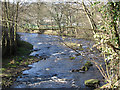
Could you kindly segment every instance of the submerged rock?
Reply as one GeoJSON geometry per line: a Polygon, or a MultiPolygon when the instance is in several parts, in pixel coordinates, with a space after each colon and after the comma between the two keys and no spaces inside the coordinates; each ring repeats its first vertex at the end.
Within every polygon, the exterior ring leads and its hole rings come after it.
{"type": "Polygon", "coordinates": [[[84,73],[85,71],[81,69],[77,69],[75,70],[70,71],[73,72],[77,72],[84,73]]]}
{"type": "Polygon", "coordinates": [[[90,80],[85,80],[85,85],[89,87],[95,87],[99,85],[100,84],[100,80],[96,79],[88,79],[90,80]]]}
{"type": "Polygon", "coordinates": [[[82,46],[79,46],[78,50],[83,51],[84,50],[82,46]]]}
{"type": "Polygon", "coordinates": [[[90,66],[92,66],[91,62],[89,61],[88,61],[83,65],[85,66],[83,66],[79,69],[73,70],[70,72],[84,72],[89,70],[90,66]]]}
{"type": "Polygon", "coordinates": [[[38,51],[42,49],[36,48],[31,51],[38,51]]]}
{"type": "Polygon", "coordinates": [[[86,66],[84,66],[79,70],[84,71],[88,71],[88,67],[86,66]]]}
{"type": "Polygon", "coordinates": [[[75,57],[70,57],[71,60],[75,59],[75,57]]]}
{"type": "Polygon", "coordinates": [[[87,61],[85,64],[85,66],[89,68],[89,67],[93,65],[93,63],[92,65],[90,61],[87,61]]]}
{"type": "Polygon", "coordinates": [[[51,47],[47,46],[49,47],[45,47],[49,49],[51,47]]]}
{"type": "Polygon", "coordinates": [[[39,55],[40,54],[35,54],[35,57],[38,57],[39,55]]]}

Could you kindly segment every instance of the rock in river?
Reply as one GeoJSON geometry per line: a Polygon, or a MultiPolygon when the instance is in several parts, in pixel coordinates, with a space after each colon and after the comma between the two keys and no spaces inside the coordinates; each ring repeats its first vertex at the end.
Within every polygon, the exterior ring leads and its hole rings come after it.
{"type": "Polygon", "coordinates": [[[85,85],[91,87],[95,87],[99,85],[100,81],[101,80],[95,79],[88,79],[90,80],[85,80],[85,85]]]}

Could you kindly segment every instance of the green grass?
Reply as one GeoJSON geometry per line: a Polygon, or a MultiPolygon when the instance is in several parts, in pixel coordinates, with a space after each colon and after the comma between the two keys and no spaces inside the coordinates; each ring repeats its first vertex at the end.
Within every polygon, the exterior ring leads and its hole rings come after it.
{"type": "Polygon", "coordinates": [[[32,45],[29,43],[24,41],[18,40],[17,43],[18,41],[18,45],[17,50],[14,55],[13,55],[9,57],[2,58],[2,65],[1,72],[2,70],[1,77],[5,77],[3,78],[2,79],[2,86],[3,88],[8,87],[12,84],[13,81],[14,83],[15,77],[13,76],[17,76],[18,73],[24,69],[25,68],[20,68],[23,66],[21,65],[26,65],[26,66],[34,61],[34,59],[28,55],[30,54],[32,49],[33,49],[33,45],[32,45]],[[29,62],[30,57],[31,59],[29,62]]]}
{"type": "Polygon", "coordinates": [[[0,68],[1,71],[5,71],[7,69],[3,68],[0,68]]]}
{"type": "Polygon", "coordinates": [[[28,56],[31,52],[30,49],[31,51],[33,47],[34,46],[29,43],[24,41],[18,40],[18,45],[17,50],[14,55],[10,56],[11,57],[6,57],[2,59],[2,67],[10,67],[8,66],[13,67],[15,67],[20,64],[20,61],[24,59],[24,57],[28,57],[28,56]],[[14,63],[10,63],[13,61],[14,61],[14,63]],[[23,57],[21,56],[25,56],[23,57]]]}
{"type": "Polygon", "coordinates": [[[19,39],[18,44],[18,48],[16,52],[16,55],[20,56],[25,55],[23,56],[28,55],[29,55],[31,51],[29,50],[32,50],[33,47],[34,46],[29,43],[24,41],[20,41],[19,39]]]}

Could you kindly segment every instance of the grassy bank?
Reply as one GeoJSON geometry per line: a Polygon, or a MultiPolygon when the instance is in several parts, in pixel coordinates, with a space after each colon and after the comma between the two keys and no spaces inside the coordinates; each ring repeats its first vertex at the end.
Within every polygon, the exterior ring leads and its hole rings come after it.
{"type": "Polygon", "coordinates": [[[2,86],[3,88],[7,88],[11,86],[9,85],[13,85],[11,84],[17,79],[15,78],[19,75],[21,75],[21,73],[23,70],[30,69],[26,66],[28,66],[28,64],[33,64],[31,63],[41,60],[35,57],[29,56],[29,54],[30,54],[33,47],[32,45],[27,42],[23,41],[20,41],[19,39],[18,44],[18,48],[14,56],[9,57],[5,58],[2,59],[2,70],[1,68],[2,74],[1,72],[0,77],[2,77],[2,86]]]}
{"type": "Polygon", "coordinates": [[[86,33],[83,32],[75,34],[68,34],[64,33],[60,35],[60,33],[59,35],[57,31],[47,30],[44,32],[44,34],[51,35],[64,36],[69,37],[73,37],[77,39],[84,39],[89,40],[93,40],[93,38],[91,34],[91,33],[86,34],[86,33]],[[88,34],[89,34],[89,35],[88,36],[88,34]]]}

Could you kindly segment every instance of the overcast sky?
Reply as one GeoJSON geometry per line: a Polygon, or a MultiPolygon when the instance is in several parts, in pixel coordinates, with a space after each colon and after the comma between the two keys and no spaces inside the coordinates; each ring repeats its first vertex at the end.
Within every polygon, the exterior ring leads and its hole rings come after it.
{"type": "MultiPolygon", "coordinates": [[[[39,1],[52,2],[59,2],[57,1],[61,2],[64,1],[62,2],[67,1],[72,2],[79,1],[83,1],[81,0],[5,0],[8,1],[13,2],[17,1],[28,2],[34,2],[39,1]]],[[[120,1],[120,0],[89,0],[90,1],[99,1],[103,2],[112,1],[116,2],[120,1]]],[[[87,2],[88,0],[84,0],[84,2],[87,2]]],[[[4,0],[0,0],[1,1],[6,1],[4,0]]]]}
{"type": "MultiPolygon", "coordinates": [[[[77,1],[81,1],[83,0],[6,0],[7,1],[14,2],[12,1],[17,1],[30,2],[43,1],[48,2],[52,2],[65,1],[73,2],[77,1]]],[[[97,0],[96,1],[100,1],[105,2],[110,0],[97,0]]],[[[115,1],[120,1],[120,0],[112,0],[115,1]]],[[[91,1],[95,1],[95,0],[88,0],[91,1]]],[[[0,0],[0,1],[4,1],[4,0],[0,0]]],[[[85,0],[84,1],[88,1],[86,0],[85,0]]]]}

